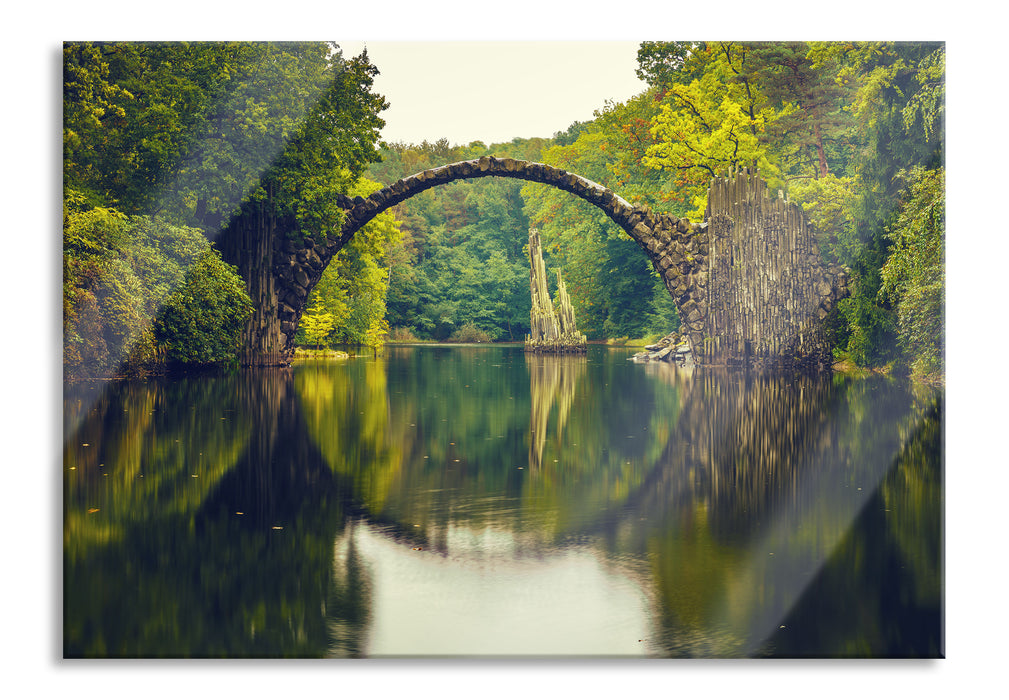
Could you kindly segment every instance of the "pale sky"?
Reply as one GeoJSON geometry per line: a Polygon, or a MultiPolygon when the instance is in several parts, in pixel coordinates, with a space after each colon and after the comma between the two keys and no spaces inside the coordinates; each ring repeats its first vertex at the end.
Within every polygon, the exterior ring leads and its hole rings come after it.
{"type": "Polygon", "coordinates": [[[594,110],[604,107],[607,100],[622,102],[648,88],[635,75],[638,41],[341,41],[345,57],[357,55],[366,44],[370,61],[380,70],[373,89],[385,97],[390,106],[382,115],[387,122],[381,137],[388,142],[418,143],[446,138],[453,144],[465,145],[478,139],[486,144],[509,142],[515,137],[549,137],[576,121],[591,121],[594,110]]]}

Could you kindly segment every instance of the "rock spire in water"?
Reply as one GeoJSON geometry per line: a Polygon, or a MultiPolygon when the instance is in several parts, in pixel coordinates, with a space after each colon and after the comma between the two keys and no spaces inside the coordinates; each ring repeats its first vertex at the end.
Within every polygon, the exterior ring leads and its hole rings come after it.
{"type": "Polygon", "coordinates": [[[556,353],[571,353],[586,352],[586,337],[577,330],[574,313],[560,269],[555,270],[558,280],[556,308],[549,294],[546,272],[538,230],[534,228],[529,233],[530,286],[532,304],[530,315],[531,334],[526,337],[525,350],[531,352],[556,353]]]}

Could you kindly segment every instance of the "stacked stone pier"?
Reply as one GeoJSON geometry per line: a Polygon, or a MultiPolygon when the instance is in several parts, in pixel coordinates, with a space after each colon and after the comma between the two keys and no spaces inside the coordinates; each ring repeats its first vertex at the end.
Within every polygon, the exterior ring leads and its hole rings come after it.
{"type": "Polygon", "coordinates": [[[295,334],[310,293],[334,255],[366,224],[380,213],[429,188],[462,179],[505,177],[537,182],[562,189],[598,207],[636,241],[662,279],[679,312],[683,343],[687,345],[695,365],[829,366],[829,350],[820,327],[822,319],[847,292],[844,272],[821,265],[813,236],[800,208],[782,199],[769,197],[760,176],[742,170],[712,180],[706,222],[695,223],[629,203],[610,189],[568,171],[529,161],[486,156],[426,170],[396,182],[367,197],[341,197],[337,203],[346,211],[340,234],[327,241],[286,236],[291,223],[276,221],[269,241],[253,240],[237,235],[221,249],[245,278],[256,308],[246,332],[243,365],[285,364],[293,355],[295,334]]]}

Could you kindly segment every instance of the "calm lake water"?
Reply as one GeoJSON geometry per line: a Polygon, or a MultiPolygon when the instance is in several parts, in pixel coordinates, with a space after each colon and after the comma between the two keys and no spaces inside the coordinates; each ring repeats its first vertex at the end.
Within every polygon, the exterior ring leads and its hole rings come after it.
{"type": "Polygon", "coordinates": [[[592,347],[587,357],[527,357],[520,347],[420,347],[388,347],[381,357],[297,364],[291,369],[66,387],[64,411],[64,654],[69,657],[362,657],[403,656],[812,657],[835,656],[933,657],[943,655],[943,413],[941,396],[884,378],[771,377],[721,372],[677,371],[668,365],[628,363],[629,351],[592,347]]]}

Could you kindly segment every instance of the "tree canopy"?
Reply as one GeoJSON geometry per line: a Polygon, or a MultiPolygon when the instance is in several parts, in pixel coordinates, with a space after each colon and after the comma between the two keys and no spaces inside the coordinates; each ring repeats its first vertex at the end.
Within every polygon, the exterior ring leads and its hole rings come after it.
{"type": "MultiPolygon", "coordinates": [[[[86,347],[85,318],[98,319],[87,328],[149,328],[155,314],[165,312],[155,327],[162,341],[174,334],[170,347],[179,348],[181,328],[170,328],[184,317],[180,296],[169,298],[156,264],[122,249],[132,238],[122,235],[149,226],[178,233],[161,239],[155,257],[182,261],[171,283],[200,291],[205,321],[230,334],[246,303],[235,270],[220,264],[218,253],[208,245],[242,215],[267,213],[290,224],[289,234],[325,237],[339,230],[343,214],[334,197],[352,190],[369,162],[378,159],[377,142],[385,100],[370,90],[376,70],[365,55],[346,59],[337,45],[327,42],[74,42],[64,44],[64,103],[63,116],[65,227],[64,327],[69,356],[77,361],[73,347],[79,336],[86,347]],[[137,303],[103,306],[102,279],[111,284],[133,278],[133,288],[116,293],[137,303]],[[120,271],[104,275],[92,274],[98,259],[120,271]],[[189,231],[199,232],[204,242],[199,255],[191,255],[195,242],[189,231]],[[216,303],[222,304],[220,316],[207,316],[205,312],[216,303]],[[126,312],[139,304],[145,313],[126,312]],[[135,277],[124,274],[123,265],[129,266],[135,277]]],[[[230,340],[222,345],[205,344],[208,352],[187,352],[176,359],[202,362],[235,345],[230,340]]],[[[110,370],[84,364],[73,365],[84,373],[110,370]]],[[[153,354],[166,358],[167,344],[153,354]]],[[[118,349],[124,334],[111,339],[118,349]]]]}

